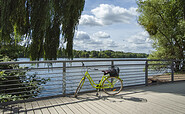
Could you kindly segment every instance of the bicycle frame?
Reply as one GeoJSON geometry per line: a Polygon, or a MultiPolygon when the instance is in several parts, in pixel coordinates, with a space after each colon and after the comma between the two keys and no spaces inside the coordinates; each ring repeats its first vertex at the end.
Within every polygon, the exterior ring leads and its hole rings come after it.
{"type": "MultiPolygon", "coordinates": [[[[105,76],[103,75],[101,80],[100,80],[99,84],[96,84],[93,80],[88,72],[88,69],[85,73],[85,76],[83,78],[85,79],[87,77],[92,87],[98,89],[102,89],[103,88],[102,85],[103,81],[109,77],[110,76],[105,76]]],[[[82,84],[82,86],[83,86],[83,85],[82,84]]]]}

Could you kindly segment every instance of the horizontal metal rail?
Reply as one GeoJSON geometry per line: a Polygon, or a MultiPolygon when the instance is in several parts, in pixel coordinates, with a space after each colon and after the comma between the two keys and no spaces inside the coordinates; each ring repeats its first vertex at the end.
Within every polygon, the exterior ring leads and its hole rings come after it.
{"type": "Polygon", "coordinates": [[[61,63],[65,62],[67,63],[82,62],[103,62],[118,61],[182,61],[180,60],[168,60],[160,59],[162,60],[158,59],[159,60],[153,59],[110,59],[100,60],[102,59],[98,60],[92,60],[94,59],[90,60],[54,60],[40,61],[26,61],[18,62],[20,61],[16,62],[1,62],[0,65],[15,64],[31,64],[46,63],[61,63]]]}

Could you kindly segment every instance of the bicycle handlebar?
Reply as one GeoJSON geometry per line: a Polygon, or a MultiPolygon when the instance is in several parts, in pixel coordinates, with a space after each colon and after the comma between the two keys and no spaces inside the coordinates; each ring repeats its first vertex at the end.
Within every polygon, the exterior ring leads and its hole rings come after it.
{"type": "Polygon", "coordinates": [[[87,69],[94,70],[100,70],[96,68],[93,69],[86,66],[85,66],[83,62],[82,63],[82,67],[87,67],[87,69]]]}

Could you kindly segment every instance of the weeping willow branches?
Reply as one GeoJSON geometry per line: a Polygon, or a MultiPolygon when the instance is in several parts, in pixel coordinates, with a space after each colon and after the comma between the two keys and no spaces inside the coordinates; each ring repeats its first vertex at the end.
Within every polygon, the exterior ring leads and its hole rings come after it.
{"type": "Polygon", "coordinates": [[[60,38],[62,36],[64,42],[67,42],[66,50],[68,51],[66,53],[70,59],[73,57],[72,48],[73,50],[73,39],[75,30],[84,7],[85,0],[0,0],[0,6],[1,4],[0,11],[0,46],[16,45],[20,41],[24,39],[31,40],[27,45],[30,52],[30,56],[31,60],[38,60],[44,55],[44,59],[56,59],[57,55],[57,49],[59,48],[60,38]]]}

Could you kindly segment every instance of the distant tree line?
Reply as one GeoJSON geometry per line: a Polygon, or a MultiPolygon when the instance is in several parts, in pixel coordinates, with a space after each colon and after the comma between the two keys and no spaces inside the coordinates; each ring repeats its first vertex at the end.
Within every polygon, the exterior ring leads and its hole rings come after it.
{"type": "MultiPolygon", "coordinates": [[[[94,51],[78,50],[73,50],[74,59],[75,58],[146,58],[150,55],[143,53],[135,53],[119,51],[106,50],[102,51],[98,51],[92,50],[94,51]]],[[[30,52],[30,51],[25,48],[27,47],[22,46],[18,45],[20,46],[12,46],[0,48],[0,51],[1,55],[5,55],[9,57],[14,60],[17,58],[29,58],[30,52]]],[[[57,58],[67,58],[66,51],[64,48],[59,48],[57,54],[58,52],[57,56],[58,54],[57,58]]]]}
{"type": "MultiPolygon", "coordinates": [[[[133,53],[129,52],[115,51],[110,50],[98,51],[92,50],[94,51],[78,50],[73,50],[74,59],[75,58],[147,58],[148,56],[148,54],[142,53],[133,53]]],[[[59,56],[57,57],[62,58],[66,57],[65,54],[65,49],[61,49],[57,52],[60,54],[58,54],[59,56]]]]}

